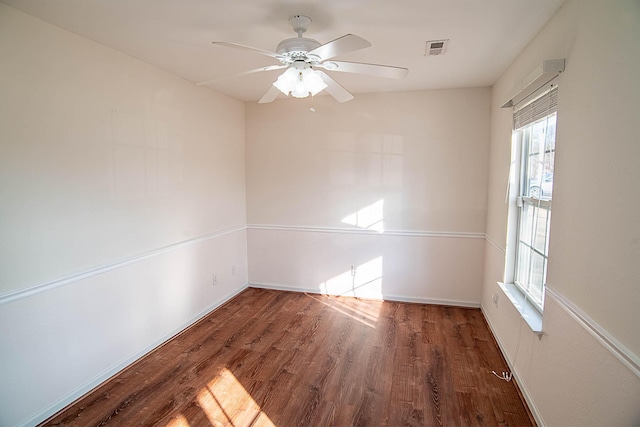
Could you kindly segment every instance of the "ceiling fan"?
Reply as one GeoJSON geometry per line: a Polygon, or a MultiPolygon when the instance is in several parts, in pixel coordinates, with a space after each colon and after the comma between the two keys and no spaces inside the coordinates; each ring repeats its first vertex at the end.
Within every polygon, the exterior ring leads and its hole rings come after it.
{"type": "Polygon", "coordinates": [[[199,85],[206,85],[226,77],[234,77],[272,70],[286,69],[258,102],[267,103],[274,101],[280,92],[298,98],[302,98],[315,95],[324,89],[339,102],[345,102],[353,99],[353,95],[336,81],[321,70],[363,74],[367,75],[397,79],[403,79],[408,73],[408,68],[354,62],[332,61],[334,57],[371,46],[369,42],[356,35],[348,34],[327,43],[322,44],[313,39],[302,37],[312,20],[308,17],[303,15],[295,15],[289,21],[298,37],[285,39],[278,44],[275,52],[229,42],[214,41],[213,44],[231,48],[252,51],[278,60],[281,64],[257,68],[239,73],[232,76],[220,77],[197,83],[199,85]]]}

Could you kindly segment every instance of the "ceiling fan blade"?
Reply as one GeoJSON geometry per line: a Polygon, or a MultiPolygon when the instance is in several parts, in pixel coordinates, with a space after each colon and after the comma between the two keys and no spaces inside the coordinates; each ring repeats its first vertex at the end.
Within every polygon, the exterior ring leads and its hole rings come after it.
{"type": "Polygon", "coordinates": [[[241,76],[255,73],[259,72],[276,70],[288,67],[288,65],[275,65],[271,66],[262,67],[246,71],[231,75],[224,76],[218,77],[208,80],[196,83],[196,85],[200,86],[209,84],[223,79],[241,76]]]}
{"type": "Polygon", "coordinates": [[[320,57],[322,61],[332,58],[339,55],[344,54],[365,48],[370,47],[371,43],[360,37],[352,34],[348,34],[329,42],[310,51],[307,55],[316,55],[320,57]]]}
{"type": "Polygon", "coordinates": [[[258,102],[259,103],[269,103],[274,101],[281,92],[274,86],[272,84],[269,89],[258,102]]]}
{"type": "Polygon", "coordinates": [[[325,73],[321,71],[317,71],[321,76],[323,80],[327,86],[326,91],[339,102],[342,103],[350,100],[355,97],[347,90],[336,81],[325,73]]]}
{"type": "Polygon", "coordinates": [[[211,44],[218,45],[238,49],[246,50],[251,51],[267,56],[278,59],[279,55],[276,53],[261,49],[248,46],[235,43],[220,41],[215,41],[211,44]]]}
{"type": "Polygon", "coordinates": [[[327,70],[332,71],[355,73],[375,76],[396,79],[402,79],[406,77],[409,70],[406,68],[392,66],[373,64],[338,61],[330,61],[326,63],[317,65],[327,70]]]}

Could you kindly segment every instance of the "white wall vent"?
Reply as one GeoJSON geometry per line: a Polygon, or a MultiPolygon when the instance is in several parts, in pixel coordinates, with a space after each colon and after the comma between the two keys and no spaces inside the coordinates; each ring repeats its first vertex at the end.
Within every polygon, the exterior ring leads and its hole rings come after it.
{"type": "Polygon", "coordinates": [[[441,40],[434,40],[426,42],[425,56],[430,56],[441,55],[445,53],[448,45],[449,39],[443,39],[441,40]]]}

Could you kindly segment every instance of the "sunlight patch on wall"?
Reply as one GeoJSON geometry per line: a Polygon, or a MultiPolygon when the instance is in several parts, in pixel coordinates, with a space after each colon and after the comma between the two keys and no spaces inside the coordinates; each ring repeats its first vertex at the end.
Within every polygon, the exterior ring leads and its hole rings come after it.
{"type": "Polygon", "coordinates": [[[382,199],[342,219],[342,222],[348,224],[353,225],[360,228],[378,231],[379,232],[384,232],[384,224],[383,220],[384,216],[384,200],[382,199]]]}
{"type": "Polygon", "coordinates": [[[237,426],[252,425],[270,427],[275,427],[275,425],[265,413],[261,411],[260,407],[233,374],[228,369],[224,368],[220,372],[216,378],[209,382],[205,388],[199,393],[197,399],[200,406],[210,421],[212,425],[228,425],[237,426]]]}
{"type": "Polygon", "coordinates": [[[380,256],[358,266],[354,266],[349,270],[333,277],[320,284],[319,288],[322,294],[333,295],[348,296],[375,299],[383,299],[382,288],[382,273],[383,257],[380,256]]]}

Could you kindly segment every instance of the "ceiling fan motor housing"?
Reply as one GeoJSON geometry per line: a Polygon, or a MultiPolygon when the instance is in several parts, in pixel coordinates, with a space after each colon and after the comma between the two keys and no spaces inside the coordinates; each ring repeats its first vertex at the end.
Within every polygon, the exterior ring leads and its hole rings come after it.
{"type": "Polygon", "coordinates": [[[311,58],[307,53],[321,46],[321,43],[313,39],[300,37],[284,39],[283,41],[278,44],[276,51],[278,55],[293,60],[298,60],[302,59],[308,62],[319,61],[319,57],[315,58],[311,58]]]}

